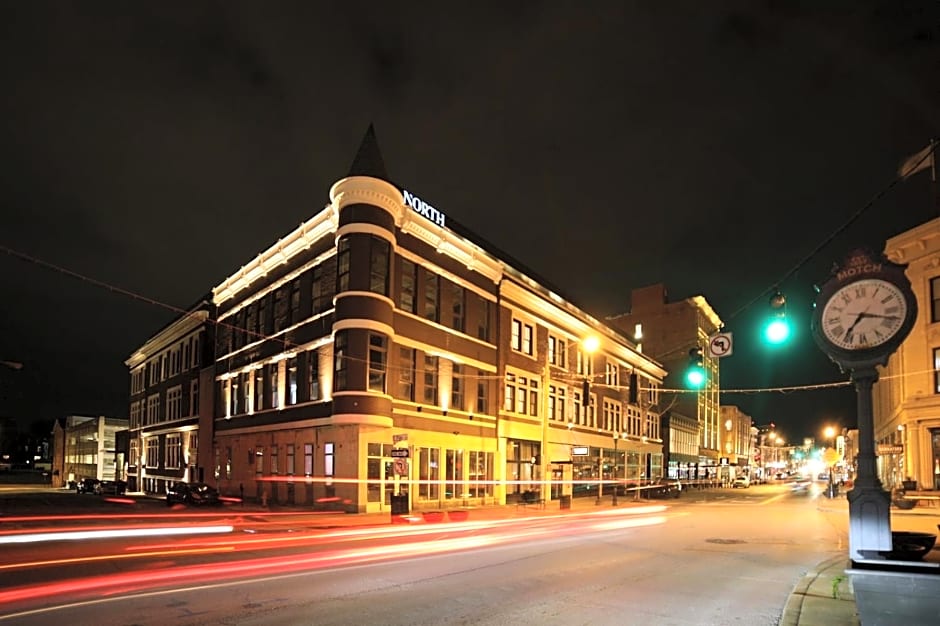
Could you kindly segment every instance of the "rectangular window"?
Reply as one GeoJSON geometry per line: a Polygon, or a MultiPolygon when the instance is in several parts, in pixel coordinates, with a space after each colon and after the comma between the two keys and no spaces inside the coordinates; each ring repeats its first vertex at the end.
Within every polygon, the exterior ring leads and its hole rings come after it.
{"type": "Polygon", "coordinates": [[[425,355],[424,360],[424,390],[423,395],[425,404],[437,405],[439,400],[438,395],[438,356],[425,355]]]}
{"type": "Polygon", "coordinates": [[[416,299],[415,300],[416,278],[416,265],[411,261],[406,259],[402,259],[401,272],[401,287],[399,297],[399,308],[410,313],[415,313],[416,299]]]}
{"type": "Polygon", "coordinates": [[[399,347],[398,356],[398,370],[396,390],[396,397],[403,400],[414,401],[415,358],[415,349],[406,347],[399,347]]]}
{"type": "Polygon", "coordinates": [[[368,365],[369,385],[368,390],[382,393],[386,393],[387,348],[387,336],[376,333],[369,333],[369,360],[368,365]]]}
{"type": "Polygon", "coordinates": [[[567,340],[561,337],[550,335],[548,341],[548,361],[550,364],[563,369],[566,368],[566,354],[567,340]]]}
{"type": "Polygon", "coordinates": [[[279,382],[278,378],[279,374],[279,363],[272,363],[267,365],[266,366],[267,373],[266,380],[267,378],[269,404],[267,408],[278,408],[280,405],[280,397],[279,382]]]}
{"type": "Polygon", "coordinates": [[[555,385],[549,385],[548,410],[548,418],[555,421],[561,422],[565,422],[566,392],[566,387],[555,385]]]}
{"type": "Polygon", "coordinates": [[[279,474],[279,448],[277,444],[271,445],[270,460],[271,465],[270,468],[270,472],[273,476],[279,474]]]}
{"type": "Polygon", "coordinates": [[[524,323],[517,319],[512,319],[511,326],[511,346],[513,350],[529,355],[533,355],[533,340],[534,330],[532,325],[524,323]]]}
{"type": "Polygon", "coordinates": [[[243,412],[240,404],[243,398],[243,391],[241,388],[241,377],[237,376],[230,380],[229,409],[228,415],[237,415],[243,412]]]}
{"type": "Polygon", "coordinates": [[[189,444],[189,455],[188,462],[190,466],[198,465],[198,431],[192,431],[190,435],[189,444]]]}
{"type": "Polygon", "coordinates": [[[253,343],[259,339],[257,332],[257,308],[255,304],[247,306],[246,310],[245,319],[245,325],[246,345],[253,343]]]}
{"type": "Polygon", "coordinates": [[[463,480],[462,473],[463,450],[445,449],[445,498],[448,499],[466,497],[461,491],[461,484],[463,480]]]}
{"type": "Polygon", "coordinates": [[[182,391],[181,387],[178,386],[171,389],[167,390],[166,415],[166,420],[170,421],[179,419],[181,417],[182,391]]]}
{"type": "Polygon", "coordinates": [[[940,395],[940,348],[934,348],[933,351],[934,376],[935,386],[935,393],[940,395]]]}
{"type": "Polygon", "coordinates": [[[535,416],[539,415],[538,405],[539,401],[539,383],[537,379],[522,376],[507,372],[505,386],[505,410],[527,415],[535,416]]]}
{"type": "Polygon", "coordinates": [[[146,441],[146,455],[145,464],[147,468],[155,468],[159,466],[159,452],[160,450],[158,437],[149,437],[146,441]]]}
{"type": "Polygon", "coordinates": [[[609,386],[619,386],[619,368],[617,364],[609,361],[605,362],[605,384],[609,386]]]}
{"type": "Polygon", "coordinates": [[[304,475],[308,477],[312,476],[313,472],[313,444],[304,444],[304,475]]]}
{"type": "Polygon", "coordinates": [[[580,348],[577,351],[577,374],[589,377],[593,375],[593,365],[592,354],[580,348]]]}
{"type": "Polygon", "coordinates": [[[459,411],[463,411],[467,408],[464,403],[464,367],[460,364],[455,363],[452,367],[451,400],[450,406],[454,409],[459,411]]]}
{"type": "Polygon", "coordinates": [[[452,283],[451,286],[452,328],[460,332],[465,332],[465,291],[462,286],[452,283]]]}
{"type": "Polygon", "coordinates": [[[287,327],[288,307],[288,287],[285,285],[276,289],[274,294],[273,321],[273,330],[275,333],[287,327]]]}
{"type": "Polygon", "coordinates": [[[334,282],[331,276],[329,280],[324,276],[324,265],[318,265],[312,269],[312,285],[311,289],[312,303],[312,315],[316,315],[331,308],[332,304],[332,293],[328,286],[334,282]]]}
{"type": "Polygon", "coordinates": [[[476,412],[480,414],[488,414],[488,384],[485,376],[487,375],[481,370],[477,370],[477,381],[476,385],[477,389],[476,412]]]}
{"type": "Polygon", "coordinates": [[[131,429],[139,428],[140,424],[140,407],[139,403],[135,401],[130,403],[129,421],[131,429]]]}
{"type": "Polygon", "coordinates": [[[334,451],[334,443],[324,443],[324,476],[327,478],[332,478],[335,474],[335,470],[334,466],[335,462],[334,451]]]}
{"type": "Polygon", "coordinates": [[[336,285],[336,289],[337,293],[349,290],[350,254],[350,246],[348,237],[343,237],[338,243],[336,285]]]}
{"type": "Polygon", "coordinates": [[[264,339],[269,333],[269,325],[268,307],[269,293],[260,298],[257,304],[258,310],[257,319],[256,338],[257,340],[264,339]]]}
{"type": "Polygon", "coordinates": [[[468,496],[480,498],[492,496],[494,492],[493,478],[494,470],[494,457],[492,452],[470,451],[469,456],[468,479],[468,496]]]}
{"type": "Polygon", "coordinates": [[[199,379],[194,379],[190,381],[189,408],[189,415],[192,416],[199,415],[199,379]]]}
{"type": "Polygon", "coordinates": [[[930,278],[931,317],[930,318],[931,324],[940,321],[940,276],[930,278]]]}
{"type": "Polygon", "coordinates": [[[159,419],[160,402],[160,398],[159,394],[154,394],[148,397],[147,401],[146,424],[149,425],[158,423],[159,419]]]}
{"type": "Polygon", "coordinates": [[[309,350],[306,355],[307,377],[307,383],[308,401],[314,401],[319,400],[321,396],[319,376],[319,354],[317,350],[309,350]]]}
{"type": "Polygon", "coordinates": [[[137,439],[134,439],[129,442],[129,455],[128,462],[129,466],[136,467],[139,461],[139,444],[137,439]]]}
{"type": "Polygon", "coordinates": [[[192,338],[192,367],[195,368],[201,366],[200,340],[199,336],[197,335],[192,338]]]}
{"type": "Polygon", "coordinates": [[[424,299],[423,316],[427,319],[435,322],[439,321],[439,275],[424,267],[424,299]]]}
{"type": "Polygon", "coordinates": [[[296,357],[292,357],[287,360],[286,365],[287,383],[285,405],[295,405],[298,401],[298,361],[296,357]]]}
{"type": "Polygon", "coordinates": [[[376,293],[387,296],[389,291],[389,269],[390,245],[387,240],[375,236],[371,236],[370,257],[370,291],[376,293]]]}
{"type": "Polygon", "coordinates": [[[418,471],[419,481],[418,490],[419,498],[423,500],[437,500],[439,496],[440,464],[440,448],[420,448],[418,451],[418,471]]]}
{"type": "Polygon", "coordinates": [[[168,469],[177,469],[180,467],[181,445],[180,434],[169,434],[166,439],[166,463],[165,467],[168,469]]]}
{"type": "Polygon", "coordinates": [[[490,339],[490,301],[480,296],[477,296],[478,305],[477,332],[477,338],[488,342],[490,339]]]}
{"type": "Polygon", "coordinates": [[[292,476],[295,472],[295,448],[294,444],[290,443],[286,445],[286,464],[285,471],[286,469],[286,474],[292,476]]]}
{"type": "MultiPolygon", "coordinates": [[[[242,372],[233,381],[233,387],[237,384],[238,390],[236,399],[236,414],[248,413],[250,409],[252,396],[251,391],[251,372],[242,372]]],[[[233,395],[236,395],[234,391],[233,389],[233,395]]]]}
{"type": "Polygon", "coordinates": [[[346,355],[348,348],[348,338],[347,331],[343,330],[336,331],[334,342],[334,366],[333,391],[343,391],[347,389],[347,377],[348,367],[346,355]]]}
{"type": "Polygon", "coordinates": [[[261,411],[264,407],[264,387],[265,373],[263,368],[260,367],[254,370],[253,393],[253,403],[254,411],[261,411]]]}
{"type": "Polygon", "coordinates": [[[622,407],[620,403],[613,400],[603,399],[603,429],[615,432],[622,432],[623,428],[622,419],[622,407]]]}
{"type": "Polygon", "coordinates": [[[292,325],[298,323],[302,319],[300,310],[301,304],[301,282],[299,277],[291,282],[290,293],[290,305],[288,322],[292,325]]]}

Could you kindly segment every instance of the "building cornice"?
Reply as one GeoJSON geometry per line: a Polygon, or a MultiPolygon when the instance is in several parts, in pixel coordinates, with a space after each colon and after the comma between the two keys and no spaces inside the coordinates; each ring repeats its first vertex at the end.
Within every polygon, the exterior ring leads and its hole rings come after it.
{"type": "Polygon", "coordinates": [[[940,251],[940,218],[936,218],[888,239],[885,245],[885,254],[889,260],[902,264],[906,264],[932,252],[940,251]]]}
{"type": "Polygon", "coordinates": [[[302,224],[296,229],[269,248],[213,289],[213,304],[220,305],[240,292],[276,268],[286,263],[296,255],[305,250],[324,237],[336,231],[338,223],[338,212],[334,205],[328,205],[324,209],[302,224]]]}
{"type": "Polygon", "coordinates": [[[183,337],[203,325],[208,318],[208,310],[194,311],[175,321],[159,333],[150,339],[125,361],[125,365],[130,368],[134,368],[159,352],[171,343],[183,337]]]}

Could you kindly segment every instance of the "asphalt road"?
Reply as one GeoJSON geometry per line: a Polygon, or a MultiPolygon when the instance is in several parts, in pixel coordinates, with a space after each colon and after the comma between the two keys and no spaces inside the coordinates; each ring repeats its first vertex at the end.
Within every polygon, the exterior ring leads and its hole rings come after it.
{"type": "Polygon", "coordinates": [[[38,595],[21,598],[0,595],[0,623],[47,624],[66,619],[69,624],[393,624],[777,624],[792,587],[813,565],[846,551],[847,515],[810,496],[791,496],[783,486],[756,486],[749,489],[691,492],[676,500],[597,506],[579,501],[571,512],[518,513],[513,507],[475,512],[468,523],[400,527],[355,516],[357,528],[337,528],[339,522],[282,511],[269,512],[226,509],[203,518],[190,511],[170,511],[158,500],[120,504],[68,493],[14,494],[0,491],[0,511],[8,520],[14,508],[36,512],[44,506],[63,512],[69,499],[93,520],[96,525],[127,527],[179,522],[184,526],[231,523],[232,532],[171,538],[124,538],[45,543],[40,546],[4,546],[0,560],[0,594],[33,588],[38,595]],[[23,565],[72,559],[68,565],[23,565]],[[117,511],[142,517],[117,519],[117,511]]]}

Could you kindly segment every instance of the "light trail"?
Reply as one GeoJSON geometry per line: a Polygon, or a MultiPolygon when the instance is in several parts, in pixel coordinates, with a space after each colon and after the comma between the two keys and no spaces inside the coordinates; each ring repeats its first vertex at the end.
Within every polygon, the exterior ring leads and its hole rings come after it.
{"type": "Polygon", "coordinates": [[[80,531],[27,533],[0,536],[0,544],[12,544],[33,543],[49,541],[71,541],[87,539],[118,538],[156,536],[204,534],[215,533],[231,533],[234,528],[230,525],[214,526],[158,527],[123,529],[88,530],[80,531]]]}
{"type": "MultiPolygon", "coordinates": [[[[199,540],[195,545],[187,544],[185,550],[204,550],[208,552],[257,548],[273,541],[288,542],[334,543],[339,539],[349,541],[373,540],[387,542],[380,545],[326,550],[321,552],[262,557],[215,563],[185,565],[175,564],[172,568],[137,570],[116,574],[100,575],[0,590],[0,605],[53,598],[110,597],[125,593],[137,593],[195,580],[211,582],[245,579],[414,557],[428,556],[538,540],[550,540],[591,531],[607,531],[665,523],[665,516],[644,517],[663,510],[667,507],[653,506],[628,509],[546,517],[534,517],[449,523],[348,529],[301,536],[263,538],[234,535],[226,538],[227,542],[212,540],[207,544],[199,540]],[[446,536],[460,532],[460,537],[446,536]]],[[[160,549],[172,544],[146,546],[146,552],[127,552],[125,559],[144,555],[171,556],[186,552],[160,549]]]]}

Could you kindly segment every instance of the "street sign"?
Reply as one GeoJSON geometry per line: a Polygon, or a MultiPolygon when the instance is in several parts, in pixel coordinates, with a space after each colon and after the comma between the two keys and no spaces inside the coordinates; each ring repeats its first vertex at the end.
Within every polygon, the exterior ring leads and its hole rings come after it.
{"type": "Polygon", "coordinates": [[[732,355],[733,349],[732,333],[719,333],[709,338],[708,348],[710,356],[717,358],[719,358],[732,355]]]}
{"type": "Polygon", "coordinates": [[[405,459],[399,458],[393,459],[393,470],[396,475],[401,476],[408,476],[408,463],[405,459]]]}
{"type": "Polygon", "coordinates": [[[390,456],[393,458],[409,458],[409,448],[392,448],[390,451],[390,456]]]}

